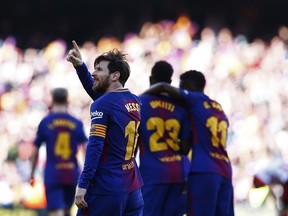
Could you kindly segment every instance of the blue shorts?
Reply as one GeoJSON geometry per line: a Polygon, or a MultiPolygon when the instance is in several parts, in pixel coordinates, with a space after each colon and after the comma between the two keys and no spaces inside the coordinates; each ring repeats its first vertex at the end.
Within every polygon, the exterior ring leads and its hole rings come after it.
{"type": "Polygon", "coordinates": [[[188,180],[188,197],[189,215],[194,216],[194,215],[209,216],[213,215],[230,216],[234,216],[234,209],[233,190],[232,181],[219,175],[211,173],[190,173],[188,180]]]}
{"type": "Polygon", "coordinates": [[[76,185],[53,185],[45,184],[45,189],[47,204],[47,209],[48,211],[60,209],[70,209],[72,206],[74,202],[75,191],[76,185]]]}
{"type": "Polygon", "coordinates": [[[78,209],[77,216],[97,216],[104,215],[110,216],[114,215],[133,216],[142,216],[143,214],[144,202],[142,197],[141,188],[133,192],[121,195],[102,195],[87,193],[84,198],[88,205],[88,208],[84,209],[78,209]]]}
{"type": "Polygon", "coordinates": [[[143,198],[145,204],[143,214],[145,216],[181,216],[185,213],[186,209],[186,196],[183,192],[184,184],[173,184],[168,184],[145,185],[142,188],[143,198]]]}

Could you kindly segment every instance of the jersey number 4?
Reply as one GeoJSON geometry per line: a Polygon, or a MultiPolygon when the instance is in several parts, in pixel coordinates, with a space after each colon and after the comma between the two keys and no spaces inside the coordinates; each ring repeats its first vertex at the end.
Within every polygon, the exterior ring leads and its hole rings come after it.
{"type": "Polygon", "coordinates": [[[57,137],[54,149],[55,155],[60,157],[64,160],[65,160],[69,159],[72,153],[72,151],[70,147],[70,134],[67,132],[60,132],[57,137]]]}

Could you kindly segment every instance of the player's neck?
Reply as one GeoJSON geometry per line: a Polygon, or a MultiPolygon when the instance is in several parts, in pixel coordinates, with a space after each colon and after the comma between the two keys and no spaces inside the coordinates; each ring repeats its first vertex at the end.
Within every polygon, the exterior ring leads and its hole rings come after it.
{"type": "Polygon", "coordinates": [[[65,105],[53,105],[52,110],[50,110],[54,113],[66,113],[67,111],[67,106],[65,105]]]}
{"type": "Polygon", "coordinates": [[[106,93],[117,90],[122,89],[123,89],[123,87],[121,83],[119,82],[113,82],[109,87],[105,93],[106,93]]]}

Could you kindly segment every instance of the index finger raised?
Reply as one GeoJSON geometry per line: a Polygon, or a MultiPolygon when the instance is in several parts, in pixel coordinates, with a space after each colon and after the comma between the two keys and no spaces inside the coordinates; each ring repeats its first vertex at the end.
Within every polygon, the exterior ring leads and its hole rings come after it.
{"type": "Polygon", "coordinates": [[[75,50],[79,51],[80,50],[75,40],[73,40],[72,43],[75,50]]]}

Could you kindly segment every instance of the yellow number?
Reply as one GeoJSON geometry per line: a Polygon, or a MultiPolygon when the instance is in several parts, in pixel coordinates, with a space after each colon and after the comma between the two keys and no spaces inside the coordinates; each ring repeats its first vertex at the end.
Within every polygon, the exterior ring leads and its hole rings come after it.
{"type": "Polygon", "coordinates": [[[148,119],[147,124],[146,123],[147,130],[155,130],[155,132],[151,135],[149,139],[150,151],[153,152],[167,150],[169,145],[173,150],[178,151],[180,148],[178,144],[178,136],[180,128],[180,124],[178,120],[174,119],[169,119],[165,121],[162,119],[158,117],[153,117],[148,119]],[[169,136],[169,138],[165,139],[166,140],[162,141],[161,140],[164,136],[165,132],[167,132],[169,136]]]}
{"type": "Polygon", "coordinates": [[[180,127],[179,121],[175,119],[168,119],[165,123],[165,127],[167,131],[169,131],[169,133],[168,133],[170,138],[166,139],[167,144],[174,150],[177,151],[180,149],[178,142],[178,139],[180,127]]]}
{"type": "Polygon", "coordinates": [[[221,121],[218,126],[218,130],[221,134],[220,142],[223,147],[225,148],[226,146],[227,132],[227,128],[228,126],[226,121],[221,121]]]}
{"type": "Polygon", "coordinates": [[[149,118],[146,125],[147,126],[147,130],[155,130],[155,132],[151,135],[149,139],[150,149],[151,152],[166,150],[168,147],[166,143],[165,142],[161,142],[159,141],[161,137],[163,137],[165,131],[163,118],[162,119],[158,117],[151,117],[153,118],[149,118]]]}
{"type": "Polygon", "coordinates": [[[225,148],[226,147],[227,129],[227,122],[225,121],[224,120],[219,122],[217,118],[215,117],[210,117],[206,122],[206,128],[207,126],[210,130],[212,134],[212,139],[211,141],[213,146],[217,148],[219,147],[219,143],[220,144],[225,148]]]}
{"type": "Polygon", "coordinates": [[[61,157],[65,160],[69,159],[72,153],[70,146],[70,134],[67,132],[60,132],[57,137],[55,146],[54,151],[55,151],[55,155],[61,157]]]}
{"type": "Polygon", "coordinates": [[[138,133],[138,128],[140,124],[140,121],[137,122],[137,126],[135,121],[130,121],[125,128],[125,137],[129,136],[128,137],[128,141],[126,147],[125,161],[126,160],[130,160],[133,156],[134,158],[134,153],[135,149],[139,134],[138,133]]]}

